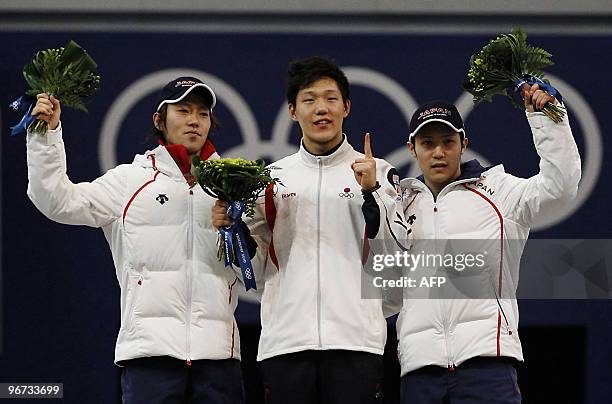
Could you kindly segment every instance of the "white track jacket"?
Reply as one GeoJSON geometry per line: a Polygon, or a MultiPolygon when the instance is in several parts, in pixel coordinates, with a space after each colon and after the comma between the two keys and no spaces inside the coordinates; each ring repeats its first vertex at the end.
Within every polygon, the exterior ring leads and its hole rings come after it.
{"type": "MultiPolygon", "coordinates": [[[[386,338],[386,325],[382,299],[364,299],[361,295],[361,286],[364,264],[369,252],[366,224],[362,210],[364,198],[350,166],[356,158],[362,158],[363,154],[356,152],[345,138],[337,150],[326,156],[313,156],[301,146],[299,152],[271,164],[279,169],[271,172],[285,184],[277,187],[277,194],[267,193],[263,204],[259,206],[253,219],[246,222],[258,244],[257,254],[254,259],[259,292],[263,289],[261,300],[261,317],[262,329],[259,346],[258,360],[305,350],[323,350],[340,349],[383,354],[386,338]]],[[[407,226],[395,216],[403,210],[395,187],[387,180],[392,167],[384,160],[377,159],[377,177],[382,187],[373,194],[380,209],[380,226],[375,238],[392,238],[391,232],[400,239],[405,239],[407,226]],[[397,219],[387,221],[385,217],[397,219]]]]}
{"type": "MultiPolygon", "coordinates": [[[[234,319],[234,312],[237,302],[235,272],[225,268],[216,258],[216,232],[211,223],[211,208],[215,200],[205,194],[199,186],[190,189],[180,169],[163,145],[136,157],[132,163],[119,165],[94,181],[73,184],[66,174],[66,159],[61,127],[42,136],[27,134],[28,196],[39,210],[50,219],[61,223],[102,228],[111,250],[121,291],[121,325],[116,343],[115,362],[142,357],[165,355],[184,360],[239,358],[240,352],[238,332],[234,319]]],[[[215,152],[210,158],[219,158],[215,152]]]]}
{"type": "Polygon", "coordinates": [[[498,297],[509,296],[506,287],[514,294],[517,288],[520,260],[524,244],[519,245],[516,240],[527,240],[531,225],[538,216],[560,209],[576,195],[581,174],[580,157],[566,116],[562,123],[556,124],[542,113],[527,113],[527,118],[532,130],[535,147],[540,159],[540,173],[526,180],[505,173],[503,165],[499,165],[473,176],[458,180],[446,186],[435,199],[430,191],[421,180],[413,178],[402,180],[402,185],[406,218],[412,216],[412,238],[417,239],[475,239],[500,240],[498,274],[494,283],[495,296],[490,299],[405,299],[397,324],[401,375],[427,365],[434,365],[452,368],[475,356],[523,358],[518,332],[519,313],[516,299],[498,297]]]}

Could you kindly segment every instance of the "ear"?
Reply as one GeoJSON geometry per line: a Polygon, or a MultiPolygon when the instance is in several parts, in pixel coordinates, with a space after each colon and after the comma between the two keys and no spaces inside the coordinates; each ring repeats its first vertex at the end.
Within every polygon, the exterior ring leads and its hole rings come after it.
{"type": "Polygon", "coordinates": [[[463,154],[467,148],[469,142],[467,137],[464,137],[464,141],[463,139],[461,154],[463,154]]]}
{"type": "Polygon", "coordinates": [[[407,141],[407,145],[410,152],[414,158],[417,158],[414,144],[413,143],[409,141],[408,143],[407,141]]]}
{"type": "Polygon", "coordinates": [[[297,122],[297,117],[295,111],[295,107],[293,104],[289,103],[288,106],[288,111],[291,118],[294,122],[297,122]]]}
{"type": "Polygon", "coordinates": [[[159,112],[155,112],[152,117],[154,127],[159,130],[162,130],[160,126],[161,124],[160,120],[160,116],[159,112]]]}
{"type": "Polygon", "coordinates": [[[350,98],[349,100],[348,98],[344,104],[344,111],[343,118],[345,118],[349,115],[351,106],[350,98]]]}

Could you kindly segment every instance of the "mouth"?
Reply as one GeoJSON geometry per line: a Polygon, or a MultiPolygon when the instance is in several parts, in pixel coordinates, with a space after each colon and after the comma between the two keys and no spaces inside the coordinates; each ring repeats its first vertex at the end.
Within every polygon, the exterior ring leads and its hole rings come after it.
{"type": "Polygon", "coordinates": [[[201,136],[199,132],[195,131],[189,131],[184,133],[187,135],[194,136],[201,136]]]}
{"type": "Polygon", "coordinates": [[[433,169],[443,169],[447,167],[447,163],[441,162],[437,162],[430,165],[432,166],[429,166],[433,169]]]}
{"type": "Polygon", "coordinates": [[[314,120],[314,125],[317,126],[324,126],[328,125],[332,123],[332,121],[328,119],[320,119],[315,121],[314,120]]]}

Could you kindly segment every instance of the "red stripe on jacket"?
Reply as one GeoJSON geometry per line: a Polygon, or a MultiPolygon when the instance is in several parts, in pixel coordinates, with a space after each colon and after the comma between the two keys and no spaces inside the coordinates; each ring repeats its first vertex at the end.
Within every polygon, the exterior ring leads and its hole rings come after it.
{"type": "Polygon", "coordinates": [[[364,239],[362,253],[362,265],[363,267],[366,263],[368,259],[370,251],[370,249],[368,237],[368,232],[367,223],[365,226],[364,235],[364,239]]]}
{"type": "Polygon", "coordinates": [[[270,241],[268,250],[270,258],[275,266],[279,271],[279,266],[274,246],[273,231],[275,223],[276,215],[276,207],[274,201],[274,197],[273,184],[270,184],[265,192],[265,213],[266,221],[268,225],[269,229],[272,234],[270,241]]]}
{"type": "Polygon", "coordinates": [[[231,345],[231,354],[230,358],[234,358],[235,337],[235,329],[236,325],[235,324],[235,319],[232,324],[232,328],[231,345]]]}
{"type": "Polygon", "coordinates": [[[161,173],[157,169],[156,165],[155,164],[155,156],[156,155],[152,154],[147,156],[148,159],[149,157],[152,161],[152,166],[155,171],[155,173],[154,177],[150,180],[146,182],[139,188],[135,192],[129,200],[124,209],[122,220],[123,218],[123,223],[125,223],[125,219],[129,208],[136,197],[144,188],[156,180],[157,176],[161,173]]]}
{"type": "MultiPolygon", "coordinates": [[[[503,217],[494,202],[493,203],[490,199],[480,192],[472,188],[468,187],[464,184],[463,186],[467,189],[478,195],[488,202],[495,211],[499,219],[500,223],[500,265],[499,269],[498,290],[498,294],[501,298],[502,286],[503,255],[504,253],[504,224],[503,217]]],[[[500,342],[501,320],[501,315],[498,308],[497,342],[497,356],[501,356],[500,342]]]]}

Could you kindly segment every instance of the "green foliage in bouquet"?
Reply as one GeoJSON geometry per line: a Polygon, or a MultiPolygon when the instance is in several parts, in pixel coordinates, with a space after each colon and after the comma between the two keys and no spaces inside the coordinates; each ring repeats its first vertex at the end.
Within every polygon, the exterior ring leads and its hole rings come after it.
{"type": "MultiPolygon", "coordinates": [[[[75,42],[71,40],[64,47],[54,48],[38,51],[30,62],[24,66],[23,73],[25,79],[30,87],[26,94],[32,96],[42,93],[52,94],[66,106],[82,111],[87,112],[83,99],[94,94],[100,88],[100,77],[94,73],[97,68],[95,61],[88,55],[86,51],[75,42]]],[[[32,122],[30,130],[43,134],[47,131],[47,122],[40,120],[32,122]]]]}
{"type": "MultiPolygon", "coordinates": [[[[464,89],[471,93],[476,104],[485,100],[491,102],[493,95],[502,95],[510,99],[514,106],[520,109],[525,107],[513,96],[516,83],[525,77],[530,76],[550,84],[544,77],[543,68],[554,64],[551,59],[552,55],[543,49],[527,45],[526,41],[527,35],[519,28],[515,28],[511,34],[502,34],[488,42],[478,53],[471,56],[467,76],[467,80],[463,85],[464,89]]],[[[543,109],[544,113],[556,122],[560,122],[565,113],[563,109],[551,103],[547,103],[543,109]]]]}
{"type": "Polygon", "coordinates": [[[271,177],[271,171],[276,167],[266,167],[263,160],[251,161],[239,158],[226,158],[214,160],[201,160],[197,155],[192,162],[195,169],[194,174],[198,182],[205,192],[211,196],[229,202],[240,201],[245,204],[245,214],[249,217],[253,217],[256,201],[270,184],[280,183],[280,179],[271,177]]]}

